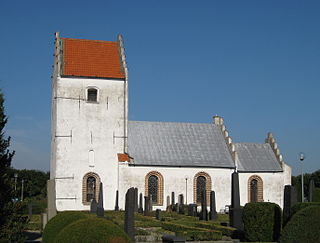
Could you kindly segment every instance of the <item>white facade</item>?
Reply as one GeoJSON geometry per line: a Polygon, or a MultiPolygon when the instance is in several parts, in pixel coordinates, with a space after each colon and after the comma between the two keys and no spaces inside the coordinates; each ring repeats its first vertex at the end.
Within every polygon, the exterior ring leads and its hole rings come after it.
{"type": "MultiPolygon", "coordinates": [[[[58,211],[71,210],[89,210],[89,204],[84,202],[84,176],[90,172],[95,173],[103,184],[104,206],[105,210],[112,210],[115,206],[116,191],[119,190],[119,207],[124,210],[125,195],[127,188],[136,187],[144,196],[146,188],[146,175],[153,170],[163,175],[163,203],[155,208],[167,209],[167,196],[171,196],[171,192],[175,192],[176,202],[179,194],[183,194],[187,203],[194,203],[195,175],[200,172],[206,172],[211,177],[211,188],[216,194],[216,203],[218,212],[231,204],[231,175],[234,169],[230,168],[171,167],[151,166],[133,166],[126,162],[118,162],[118,154],[125,154],[127,150],[128,96],[127,79],[112,79],[77,77],[60,77],[60,48],[58,40],[56,46],[55,60],[52,89],[52,147],[50,179],[55,181],[56,193],[56,207],[58,211]],[[97,89],[97,102],[88,101],[88,92],[89,88],[97,89]]],[[[276,203],[283,208],[283,191],[285,185],[291,184],[291,169],[283,161],[282,166],[284,172],[244,173],[239,173],[241,206],[249,201],[248,190],[248,179],[253,175],[259,176],[263,182],[263,200],[276,203]]]]}

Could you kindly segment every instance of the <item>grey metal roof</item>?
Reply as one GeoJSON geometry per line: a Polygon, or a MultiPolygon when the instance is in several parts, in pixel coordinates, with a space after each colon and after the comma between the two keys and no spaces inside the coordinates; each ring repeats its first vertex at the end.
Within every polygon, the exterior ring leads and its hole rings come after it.
{"type": "Polygon", "coordinates": [[[240,161],[238,165],[238,171],[247,172],[276,172],[283,171],[272,149],[268,143],[261,144],[253,143],[235,143],[235,148],[238,154],[239,160],[240,161]]]}
{"type": "Polygon", "coordinates": [[[162,166],[209,167],[234,168],[234,163],[229,152],[220,128],[213,124],[181,123],[165,122],[128,121],[128,152],[130,156],[134,158],[134,164],[148,166],[162,166]]]}

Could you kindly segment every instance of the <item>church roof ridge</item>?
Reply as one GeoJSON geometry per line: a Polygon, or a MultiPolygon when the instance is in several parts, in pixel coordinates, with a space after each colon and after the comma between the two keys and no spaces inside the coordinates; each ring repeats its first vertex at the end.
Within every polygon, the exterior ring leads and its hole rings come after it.
{"type": "Polygon", "coordinates": [[[194,122],[182,122],[166,121],[143,121],[129,120],[129,123],[152,123],[157,124],[155,123],[160,124],[188,124],[192,125],[190,124],[197,125],[216,125],[212,123],[208,123],[194,122]]]}

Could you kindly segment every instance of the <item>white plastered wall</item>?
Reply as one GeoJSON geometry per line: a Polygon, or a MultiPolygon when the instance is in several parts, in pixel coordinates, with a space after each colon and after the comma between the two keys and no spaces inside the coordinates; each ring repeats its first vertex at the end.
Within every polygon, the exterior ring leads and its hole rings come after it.
{"type": "Polygon", "coordinates": [[[118,172],[117,153],[123,153],[124,121],[124,106],[127,102],[124,102],[124,80],[118,80],[95,79],[83,78],[65,78],[57,77],[55,81],[56,88],[55,97],[53,97],[53,119],[55,122],[52,136],[54,148],[52,160],[51,175],[53,175],[56,183],[56,205],[58,211],[69,210],[88,210],[90,206],[82,204],[82,183],[83,177],[86,173],[91,172],[98,174],[103,184],[104,195],[109,195],[104,197],[104,207],[111,210],[110,205],[114,205],[115,194],[118,187],[118,172]],[[94,87],[98,89],[98,102],[86,102],[86,91],[88,87],[94,87]],[[89,152],[94,159],[89,162],[89,152]]]}

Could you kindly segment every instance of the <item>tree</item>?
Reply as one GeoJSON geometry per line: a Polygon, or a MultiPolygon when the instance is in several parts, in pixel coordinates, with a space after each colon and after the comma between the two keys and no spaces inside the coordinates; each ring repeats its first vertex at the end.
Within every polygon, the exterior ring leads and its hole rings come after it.
{"type": "Polygon", "coordinates": [[[22,205],[19,203],[13,203],[12,200],[13,193],[12,189],[10,176],[9,176],[12,157],[14,156],[14,151],[9,151],[10,141],[10,137],[6,137],[4,129],[7,122],[7,117],[4,111],[4,99],[2,91],[0,89],[0,242],[23,242],[23,237],[22,233],[24,224],[25,224],[27,219],[19,214],[20,210],[22,209],[22,205]]]}

